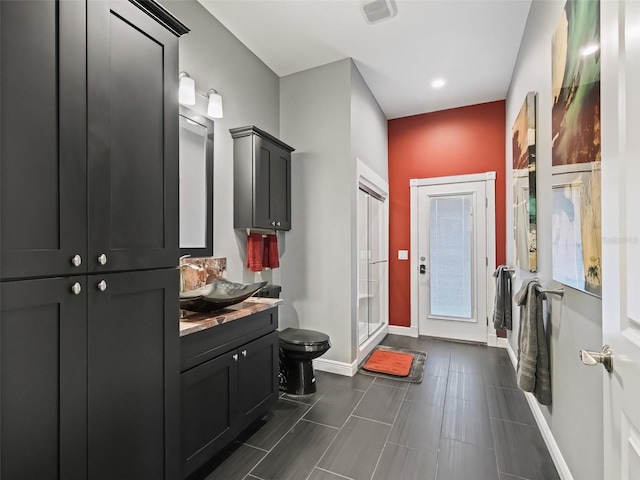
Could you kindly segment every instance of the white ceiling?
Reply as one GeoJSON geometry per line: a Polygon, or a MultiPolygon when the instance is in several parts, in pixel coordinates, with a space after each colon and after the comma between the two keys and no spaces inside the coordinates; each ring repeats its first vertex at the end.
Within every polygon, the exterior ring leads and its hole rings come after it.
{"type": "Polygon", "coordinates": [[[212,14],[280,77],[346,58],[352,58],[388,119],[504,99],[508,89],[530,6],[532,0],[396,0],[397,16],[371,26],[365,22],[358,0],[199,0],[212,14]],[[448,83],[440,89],[431,88],[431,81],[441,77],[448,83]]]}

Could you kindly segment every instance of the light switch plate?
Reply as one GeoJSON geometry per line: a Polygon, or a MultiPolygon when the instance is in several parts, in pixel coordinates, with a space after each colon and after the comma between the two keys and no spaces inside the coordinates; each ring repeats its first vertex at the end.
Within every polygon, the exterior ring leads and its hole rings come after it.
{"type": "Polygon", "coordinates": [[[398,260],[408,260],[408,250],[398,250],[398,260]]]}

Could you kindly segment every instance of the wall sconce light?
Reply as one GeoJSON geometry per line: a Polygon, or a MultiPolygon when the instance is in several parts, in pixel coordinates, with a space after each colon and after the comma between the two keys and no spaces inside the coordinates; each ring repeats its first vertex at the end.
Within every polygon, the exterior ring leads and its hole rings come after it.
{"type": "Polygon", "coordinates": [[[208,99],[207,115],[212,118],[223,118],[223,113],[222,98],[215,89],[211,89],[207,91],[208,99]]]}
{"type": "Polygon", "coordinates": [[[179,77],[179,103],[186,105],[193,105],[196,103],[195,96],[195,81],[190,77],[188,73],[184,72],[180,72],[179,77]]]}
{"type": "Polygon", "coordinates": [[[195,81],[190,77],[188,73],[183,71],[179,75],[179,102],[184,105],[195,105],[196,101],[196,95],[208,99],[207,112],[207,116],[214,118],[222,118],[223,116],[222,98],[215,89],[210,89],[207,91],[207,95],[201,95],[195,91],[195,81]]]}

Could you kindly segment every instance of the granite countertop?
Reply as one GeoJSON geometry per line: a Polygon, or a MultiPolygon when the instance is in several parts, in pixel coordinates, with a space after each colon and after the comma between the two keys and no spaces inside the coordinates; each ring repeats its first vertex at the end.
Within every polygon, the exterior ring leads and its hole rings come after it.
{"type": "Polygon", "coordinates": [[[236,320],[277,306],[283,303],[282,299],[251,297],[243,302],[209,313],[191,313],[179,320],[180,337],[236,320]]]}

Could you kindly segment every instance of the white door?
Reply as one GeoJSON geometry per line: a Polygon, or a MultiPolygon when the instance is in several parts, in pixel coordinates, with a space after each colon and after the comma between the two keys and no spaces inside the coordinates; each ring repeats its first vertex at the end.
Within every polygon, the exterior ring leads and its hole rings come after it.
{"type": "Polygon", "coordinates": [[[412,273],[418,275],[418,300],[419,334],[442,338],[487,343],[487,281],[486,200],[485,181],[474,182],[430,185],[417,187],[418,203],[417,221],[418,239],[418,272],[412,273]]]}
{"type": "Polygon", "coordinates": [[[614,370],[610,374],[603,370],[604,380],[604,478],[608,480],[640,480],[640,212],[640,31],[640,1],[615,2],[603,1],[601,5],[602,55],[601,103],[602,107],[602,272],[603,342],[611,346],[614,370]]]}

